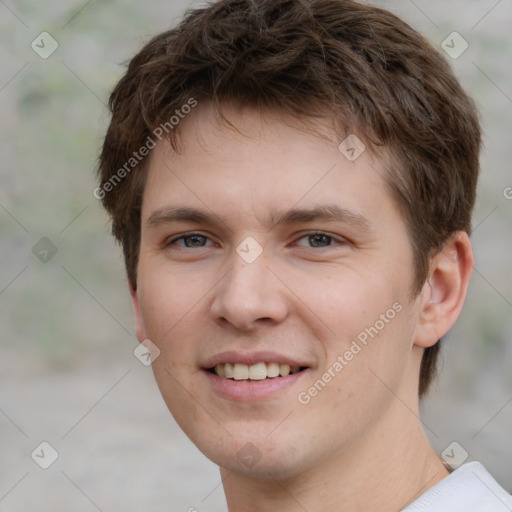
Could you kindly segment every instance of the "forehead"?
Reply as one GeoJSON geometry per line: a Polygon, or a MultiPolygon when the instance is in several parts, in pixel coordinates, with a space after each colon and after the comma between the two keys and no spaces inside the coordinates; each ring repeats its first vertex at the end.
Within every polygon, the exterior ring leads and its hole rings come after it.
{"type": "Polygon", "coordinates": [[[308,127],[303,120],[301,125],[291,119],[269,112],[263,113],[249,107],[242,110],[227,106],[223,109],[228,123],[218,117],[209,103],[197,107],[179,126],[179,151],[174,151],[166,141],[161,141],[151,154],[143,203],[143,222],[157,211],[171,207],[198,207],[202,210],[229,215],[233,218],[249,216],[271,224],[284,210],[313,208],[330,205],[362,217],[373,217],[378,222],[379,212],[394,208],[385,179],[384,162],[369,153],[355,135],[340,137],[326,123],[308,127]]]}

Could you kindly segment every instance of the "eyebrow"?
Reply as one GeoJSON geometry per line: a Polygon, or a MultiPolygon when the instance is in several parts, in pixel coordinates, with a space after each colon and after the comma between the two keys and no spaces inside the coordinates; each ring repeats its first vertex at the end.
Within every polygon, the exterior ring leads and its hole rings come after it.
{"type": "MultiPolygon", "coordinates": [[[[372,231],[370,222],[363,216],[357,212],[342,208],[336,205],[323,205],[325,206],[315,207],[310,209],[294,208],[288,210],[271,212],[269,216],[269,224],[273,228],[279,225],[290,225],[304,223],[309,223],[317,221],[338,222],[351,226],[361,231],[368,232],[372,231]]],[[[189,222],[199,224],[212,225],[227,224],[218,217],[205,210],[189,207],[164,207],[153,212],[147,219],[146,224],[149,228],[154,228],[163,224],[167,224],[177,222],[189,222]]]]}
{"type": "Polygon", "coordinates": [[[354,227],[362,231],[371,232],[371,227],[370,222],[363,216],[357,212],[342,208],[336,205],[326,205],[324,206],[307,209],[292,208],[292,209],[271,214],[271,222],[273,226],[284,224],[284,225],[291,224],[305,223],[317,221],[321,221],[340,222],[354,227]]]}

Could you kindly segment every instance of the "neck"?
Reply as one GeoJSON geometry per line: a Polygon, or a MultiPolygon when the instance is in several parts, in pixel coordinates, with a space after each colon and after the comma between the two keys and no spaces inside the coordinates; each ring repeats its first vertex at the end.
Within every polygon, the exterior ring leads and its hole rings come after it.
{"type": "Polygon", "coordinates": [[[256,479],[221,468],[221,474],[229,512],[260,512],[270,510],[285,512],[304,510],[321,510],[325,512],[371,511],[388,512],[397,512],[413,501],[449,474],[426,439],[417,416],[401,403],[396,403],[390,412],[387,425],[376,427],[341,452],[329,454],[320,465],[283,480],[274,479],[269,475],[268,480],[256,479]]]}

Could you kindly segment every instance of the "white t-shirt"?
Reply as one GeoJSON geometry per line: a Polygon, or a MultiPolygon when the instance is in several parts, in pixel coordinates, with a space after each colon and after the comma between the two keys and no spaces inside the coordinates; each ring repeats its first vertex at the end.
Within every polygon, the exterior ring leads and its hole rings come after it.
{"type": "Polygon", "coordinates": [[[401,512],[512,512],[512,496],[504,490],[479,462],[470,462],[461,466],[437,484],[428,490],[415,501],[401,512]]]}

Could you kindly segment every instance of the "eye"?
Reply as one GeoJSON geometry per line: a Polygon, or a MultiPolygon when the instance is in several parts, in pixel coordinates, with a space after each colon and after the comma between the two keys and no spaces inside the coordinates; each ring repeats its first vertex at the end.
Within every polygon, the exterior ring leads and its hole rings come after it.
{"type": "Polygon", "coordinates": [[[304,247],[320,248],[329,247],[333,245],[333,241],[339,244],[347,243],[342,238],[334,237],[333,236],[323,232],[314,232],[303,235],[296,244],[296,245],[304,247]],[[305,240],[305,243],[300,243],[301,240],[305,240]]]}
{"type": "Polygon", "coordinates": [[[165,247],[174,246],[185,248],[201,248],[207,246],[207,243],[210,239],[204,235],[197,233],[188,233],[175,238],[167,240],[163,243],[165,247]]]}

